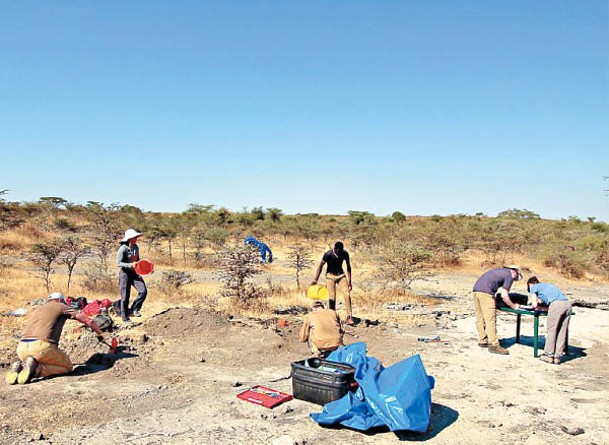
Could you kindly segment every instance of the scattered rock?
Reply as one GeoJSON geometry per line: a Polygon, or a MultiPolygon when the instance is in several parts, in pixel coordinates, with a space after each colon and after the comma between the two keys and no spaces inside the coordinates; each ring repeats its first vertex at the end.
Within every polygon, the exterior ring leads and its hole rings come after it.
{"type": "Polygon", "coordinates": [[[527,406],[526,408],[525,406],[525,412],[535,415],[543,415],[547,412],[547,408],[527,406]]]}
{"type": "Polygon", "coordinates": [[[590,302],[577,299],[576,300],[572,302],[572,306],[575,307],[592,308],[594,309],[609,310],[609,301],[590,302]]]}
{"type": "Polygon", "coordinates": [[[244,384],[243,383],[239,381],[235,381],[232,385],[232,387],[240,387],[244,384]]]}
{"type": "Polygon", "coordinates": [[[399,311],[405,311],[410,310],[414,308],[414,304],[393,303],[387,303],[383,306],[386,310],[399,311]]]}
{"type": "Polygon", "coordinates": [[[586,431],[583,428],[579,427],[571,427],[561,426],[560,428],[564,433],[574,436],[582,434],[586,431]]]}
{"type": "Polygon", "coordinates": [[[290,306],[283,308],[279,307],[275,310],[275,314],[278,315],[299,315],[308,313],[309,309],[303,306],[290,306]]]}
{"type": "Polygon", "coordinates": [[[436,310],[438,311],[433,311],[432,310],[431,315],[433,315],[437,318],[439,318],[445,315],[447,315],[447,316],[451,314],[451,311],[449,310],[436,310]]]}

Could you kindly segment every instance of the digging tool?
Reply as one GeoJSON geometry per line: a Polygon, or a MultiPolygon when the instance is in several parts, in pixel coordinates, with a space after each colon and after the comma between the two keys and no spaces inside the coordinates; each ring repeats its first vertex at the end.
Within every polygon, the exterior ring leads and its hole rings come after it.
{"type": "Polygon", "coordinates": [[[98,340],[101,344],[102,343],[110,348],[110,354],[114,354],[118,346],[118,339],[115,337],[113,337],[110,344],[104,340],[104,337],[100,335],[99,337],[98,335],[98,340]]]}

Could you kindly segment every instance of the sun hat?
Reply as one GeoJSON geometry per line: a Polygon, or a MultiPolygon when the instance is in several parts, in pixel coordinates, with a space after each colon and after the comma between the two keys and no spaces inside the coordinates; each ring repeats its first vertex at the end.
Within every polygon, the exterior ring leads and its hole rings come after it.
{"type": "Polygon", "coordinates": [[[517,281],[522,279],[523,277],[519,267],[514,265],[507,265],[502,267],[510,269],[517,271],[517,275],[516,279],[517,281]]]}
{"type": "Polygon", "coordinates": [[[65,300],[64,295],[59,292],[54,292],[49,295],[48,300],[65,300]]]}
{"type": "Polygon", "coordinates": [[[141,233],[138,232],[133,229],[130,228],[125,231],[125,234],[121,242],[126,242],[130,240],[131,239],[141,236],[141,233]]]}

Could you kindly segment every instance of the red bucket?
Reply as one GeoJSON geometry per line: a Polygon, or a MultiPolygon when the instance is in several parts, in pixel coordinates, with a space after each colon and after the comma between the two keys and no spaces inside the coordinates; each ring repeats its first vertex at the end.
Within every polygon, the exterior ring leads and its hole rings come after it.
{"type": "Polygon", "coordinates": [[[154,272],[154,264],[151,262],[147,260],[144,259],[137,262],[134,269],[140,275],[147,275],[153,272],[154,272]]]}

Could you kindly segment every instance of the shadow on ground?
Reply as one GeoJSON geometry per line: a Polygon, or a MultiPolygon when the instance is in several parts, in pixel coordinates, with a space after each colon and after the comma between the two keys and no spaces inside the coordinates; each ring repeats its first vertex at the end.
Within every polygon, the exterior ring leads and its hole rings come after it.
{"type": "MultiPolygon", "coordinates": [[[[410,441],[414,442],[421,441],[421,442],[429,440],[437,436],[442,431],[451,425],[458,419],[459,415],[457,411],[442,404],[432,403],[432,410],[430,422],[430,427],[428,431],[423,433],[412,431],[398,431],[394,433],[400,441],[410,441]]],[[[368,436],[376,436],[391,433],[387,427],[377,427],[364,431],[352,430],[368,436]]],[[[339,425],[330,425],[322,427],[329,429],[337,430],[344,429],[350,429],[339,425]]]]}
{"type": "MultiPolygon", "coordinates": [[[[562,356],[561,361],[566,362],[587,356],[586,348],[570,345],[568,347],[568,353],[562,356]]],[[[519,344],[531,347],[531,355],[533,355],[534,341],[534,336],[525,336],[521,335],[519,344]]],[[[516,337],[509,337],[501,340],[502,345],[507,348],[516,344],[516,337]]],[[[543,350],[545,346],[545,337],[539,336],[538,351],[539,355],[543,354],[543,350]]]]}
{"type": "Polygon", "coordinates": [[[117,361],[125,359],[135,358],[139,356],[136,354],[125,352],[125,348],[119,345],[114,354],[106,353],[95,353],[84,363],[76,366],[72,374],[82,376],[97,373],[112,368],[117,361]]]}

